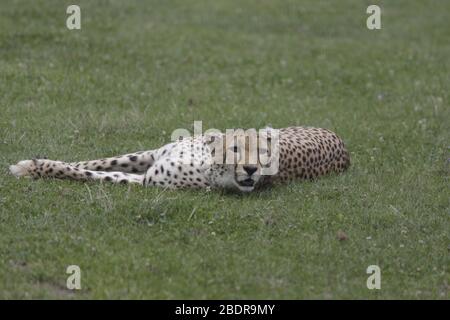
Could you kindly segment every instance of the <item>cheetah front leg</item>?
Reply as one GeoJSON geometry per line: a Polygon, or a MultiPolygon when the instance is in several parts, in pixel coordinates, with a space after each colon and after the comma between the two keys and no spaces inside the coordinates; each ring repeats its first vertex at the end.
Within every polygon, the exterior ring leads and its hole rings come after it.
{"type": "Polygon", "coordinates": [[[144,175],[131,174],[122,172],[114,172],[96,171],[81,169],[64,162],[44,159],[35,159],[33,160],[24,160],[19,162],[15,165],[11,165],[9,169],[16,177],[50,178],[69,179],[82,181],[95,180],[106,181],[116,183],[132,183],[143,184],[144,175]]]}

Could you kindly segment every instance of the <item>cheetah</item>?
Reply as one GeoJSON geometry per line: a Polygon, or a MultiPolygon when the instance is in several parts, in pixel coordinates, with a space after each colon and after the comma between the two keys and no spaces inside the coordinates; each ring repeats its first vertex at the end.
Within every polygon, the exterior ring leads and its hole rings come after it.
{"type": "Polygon", "coordinates": [[[143,151],[95,160],[70,163],[45,159],[24,160],[10,166],[10,172],[17,177],[72,179],[83,181],[93,180],[124,184],[131,183],[147,186],[157,186],[171,189],[188,188],[208,188],[228,189],[249,192],[263,186],[299,179],[311,180],[333,172],[340,173],[346,170],[350,164],[349,154],[342,140],[334,133],[326,129],[309,127],[290,127],[281,129],[271,129],[259,132],[256,144],[256,160],[252,159],[252,145],[250,141],[248,131],[238,131],[230,139],[230,134],[214,133],[185,138],[165,145],[158,149],[143,151]],[[268,173],[267,168],[276,169],[268,173]],[[266,160],[262,161],[264,154],[266,160]]]}

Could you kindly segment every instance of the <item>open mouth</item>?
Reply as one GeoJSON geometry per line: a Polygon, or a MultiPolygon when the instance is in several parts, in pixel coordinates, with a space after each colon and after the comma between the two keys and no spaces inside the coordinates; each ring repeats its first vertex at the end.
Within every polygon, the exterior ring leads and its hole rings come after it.
{"type": "Polygon", "coordinates": [[[254,186],[255,182],[253,179],[249,178],[246,179],[242,181],[238,181],[239,186],[250,187],[254,186]]]}

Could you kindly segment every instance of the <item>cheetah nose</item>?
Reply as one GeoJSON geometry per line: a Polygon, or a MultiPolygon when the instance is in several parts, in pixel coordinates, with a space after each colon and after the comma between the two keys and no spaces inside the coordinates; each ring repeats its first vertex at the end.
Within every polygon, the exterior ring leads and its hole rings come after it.
{"type": "Polygon", "coordinates": [[[250,176],[255,172],[257,171],[257,168],[252,166],[244,166],[243,168],[247,173],[250,176]]]}

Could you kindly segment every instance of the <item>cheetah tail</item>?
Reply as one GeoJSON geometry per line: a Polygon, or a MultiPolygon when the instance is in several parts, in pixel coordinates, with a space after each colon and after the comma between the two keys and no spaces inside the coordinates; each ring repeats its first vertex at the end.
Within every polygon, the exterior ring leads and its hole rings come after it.
{"type": "Polygon", "coordinates": [[[115,171],[131,173],[141,173],[146,172],[149,167],[154,163],[155,159],[155,150],[150,150],[148,151],[143,151],[112,157],[95,160],[86,161],[70,163],[70,165],[75,167],[79,169],[91,170],[96,171],[115,171]]]}
{"type": "Polygon", "coordinates": [[[34,160],[24,160],[19,162],[15,165],[10,165],[9,168],[10,172],[15,176],[19,178],[20,177],[27,176],[28,174],[28,168],[34,164],[34,160]]]}

